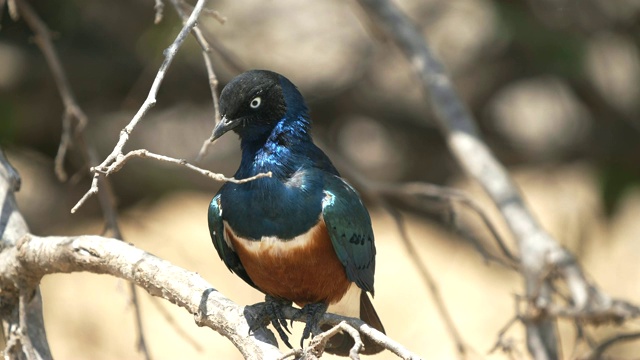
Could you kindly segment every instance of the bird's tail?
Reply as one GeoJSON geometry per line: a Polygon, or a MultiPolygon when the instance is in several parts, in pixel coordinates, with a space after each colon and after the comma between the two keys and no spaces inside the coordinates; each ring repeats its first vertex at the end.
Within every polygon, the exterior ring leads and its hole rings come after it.
{"type": "MultiPolygon", "coordinates": [[[[380,332],[385,333],[385,331],[380,319],[376,312],[374,307],[365,291],[361,291],[360,298],[360,319],[380,332]]],[[[350,349],[354,346],[354,341],[350,335],[345,333],[340,333],[331,338],[325,349],[326,352],[341,356],[348,356],[350,349]]],[[[361,334],[361,338],[364,344],[363,354],[369,355],[376,354],[384,350],[384,347],[372,341],[368,336],[361,334]]],[[[325,324],[323,327],[323,331],[327,330],[331,327],[325,324]]]]}

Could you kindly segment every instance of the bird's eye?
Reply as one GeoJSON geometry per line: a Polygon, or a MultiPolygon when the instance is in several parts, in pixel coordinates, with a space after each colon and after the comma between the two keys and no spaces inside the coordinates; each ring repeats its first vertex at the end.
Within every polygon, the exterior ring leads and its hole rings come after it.
{"type": "Polygon", "coordinates": [[[261,104],[261,99],[260,97],[256,97],[250,101],[250,107],[254,109],[258,108],[261,104]]]}

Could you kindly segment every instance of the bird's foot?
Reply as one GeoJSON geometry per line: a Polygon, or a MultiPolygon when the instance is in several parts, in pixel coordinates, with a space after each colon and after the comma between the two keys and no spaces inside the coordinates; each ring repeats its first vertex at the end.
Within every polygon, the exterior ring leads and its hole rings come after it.
{"type": "Polygon", "coordinates": [[[303,343],[305,339],[309,338],[311,335],[315,336],[321,332],[319,325],[320,320],[326,312],[328,307],[327,304],[321,303],[312,303],[306,305],[296,313],[295,319],[303,319],[306,323],[301,339],[300,346],[303,347],[303,343]]]}
{"type": "Polygon", "coordinates": [[[293,348],[289,342],[288,336],[285,331],[291,334],[284,315],[283,308],[290,307],[292,302],[276,298],[266,294],[265,298],[265,302],[256,304],[250,307],[257,309],[257,315],[250,320],[250,332],[253,332],[259,329],[267,326],[271,323],[284,343],[290,348],[293,348]]]}

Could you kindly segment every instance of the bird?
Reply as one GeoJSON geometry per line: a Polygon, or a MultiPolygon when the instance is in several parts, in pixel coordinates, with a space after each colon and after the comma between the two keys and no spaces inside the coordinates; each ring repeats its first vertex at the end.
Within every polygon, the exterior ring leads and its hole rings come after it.
{"type": "MultiPolygon", "coordinates": [[[[282,327],[289,331],[281,309],[294,303],[300,307],[300,315],[307,318],[301,341],[320,332],[318,323],[324,312],[359,318],[382,333],[386,332],[368,294],[374,295],[374,279],[376,250],[370,216],[357,191],[341,176],[325,153],[315,145],[310,133],[311,121],[305,100],[295,85],[283,75],[267,70],[251,70],[234,77],[223,89],[219,98],[220,122],[213,128],[212,141],[231,131],[235,132],[240,138],[241,162],[233,178],[242,179],[265,173],[272,175],[243,183],[226,182],[212,199],[208,209],[208,225],[215,249],[226,266],[249,285],[265,294],[265,301],[258,323],[264,325],[272,324],[286,345],[292,348],[282,327]]],[[[350,335],[340,334],[331,339],[324,350],[345,357],[354,343],[350,335]]],[[[376,354],[384,349],[363,335],[364,354],[376,354]]]]}

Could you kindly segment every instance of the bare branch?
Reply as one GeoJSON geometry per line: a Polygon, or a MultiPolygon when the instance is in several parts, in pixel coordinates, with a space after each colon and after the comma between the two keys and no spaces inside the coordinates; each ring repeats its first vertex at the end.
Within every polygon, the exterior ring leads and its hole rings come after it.
{"type": "Polygon", "coordinates": [[[519,352],[515,346],[513,339],[506,339],[505,335],[510,328],[518,321],[521,320],[516,316],[515,316],[509,320],[498,333],[496,342],[493,347],[489,352],[490,354],[498,350],[505,352],[510,358],[514,359],[518,359],[524,357],[519,352]]]}
{"type": "Polygon", "coordinates": [[[156,103],[156,96],[167,71],[179,49],[188,35],[194,27],[206,0],[198,0],[194,10],[174,41],[164,52],[165,58],[159,69],[145,101],[128,125],[121,131],[119,139],[111,154],[97,167],[103,169],[107,168],[118,156],[122,154],[122,149],[128,140],[131,133],[142,118],[156,103]]]}
{"type": "Polygon", "coordinates": [[[244,183],[264,177],[272,177],[271,172],[259,174],[248,178],[242,179],[228,178],[221,174],[212,172],[198,167],[191,164],[184,159],[177,159],[163,155],[152,153],[145,149],[139,149],[128,152],[126,155],[120,155],[112,164],[105,168],[96,167],[92,169],[95,173],[93,178],[91,187],[72,209],[71,212],[75,213],[79,207],[83,205],[86,200],[99,191],[99,185],[100,175],[107,176],[121,169],[127,161],[133,158],[151,158],[159,161],[171,163],[186,167],[205,176],[217,181],[223,181],[237,183],[244,183]]]}
{"type": "MultiPolygon", "coordinates": [[[[37,286],[32,287],[32,291],[26,294],[16,287],[19,282],[7,281],[3,278],[9,274],[0,273],[0,302],[2,306],[0,314],[0,321],[2,325],[2,332],[6,338],[6,344],[5,355],[17,359],[25,359],[25,354],[34,355],[30,359],[52,359],[44,327],[41,297],[37,286]]],[[[14,194],[20,186],[20,178],[18,174],[5,157],[3,152],[0,148],[0,206],[2,210],[2,216],[0,220],[0,265],[13,261],[7,252],[15,248],[15,244],[28,232],[27,224],[18,210],[14,194]]]]}
{"type": "Polygon", "coordinates": [[[188,35],[196,24],[198,18],[204,6],[206,0],[198,0],[192,13],[174,41],[164,52],[165,58],[159,69],[146,99],[138,111],[128,125],[120,132],[120,136],[118,141],[111,153],[101,164],[94,168],[95,172],[91,187],[90,189],[72,209],[72,213],[76,211],[87,199],[98,191],[98,183],[97,179],[101,173],[107,172],[109,168],[119,157],[123,156],[123,149],[128,140],[131,133],[135,128],[138,123],[156,103],[156,96],[167,71],[179,49],[188,35]]]}
{"type": "Polygon", "coordinates": [[[35,42],[42,52],[49,67],[52,73],[64,106],[63,125],[63,130],[59,147],[55,162],[55,172],[59,179],[63,181],[67,179],[67,175],[64,169],[64,162],[67,151],[72,142],[73,132],[81,131],[87,125],[87,116],[77,104],[67,76],[51,39],[51,33],[47,26],[40,18],[27,1],[23,0],[15,0],[18,10],[25,21],[34,33],[34,38],[35,42]]]}
{"type": "MultiPolygon", "coordinates": [[[[184,160],[175,159],[167,156],[155,154],[143,149],[131,151],[125,155],[123,149],[131,133],[142,118],[156,102],[156,95],[167,70],[180,47],[190,32],[194,31],[197,40],[203,48],[203,54],[207,67],[215,110],[218,107],[216,93],[217,80],[210,61],[210,47],[201,32],[196,26],[197,19],[204,6],[205,0],[199,0],[190,16],[186,20],[182,29],[175,40],[165,52],[165,58],[156,76],[146,99],[141,107],[130,122],[120,133],[119,140],[109,156],[99,165],[92,168],[94,174],[90,188],[70,211],[74,213],[92,196],[99,192],[100,177],[108,175],[118,170],[132,157],[147,157],[162,161],[169,162],[185,166],[190,169],[218,181],[231,181],[240,183],[266,176],[271,176],[270,173],[258,175],[248,179],[239,180],[227,178],[220,174],[213,173],[190,164],[184,160]]],[[[171,0],[178,10],[180,5],[174,2],[178,0],[171,0]]],[[[179,11],[180,16],[186,15],[179,11]]]]}
{"type": "MultiPolygon", "coordinates": [[[[210,88],[212,96],[214,111],[214,123],[218,124],[220,120],[220,116],[217,91],[218,80],[213,69],[213,61],[211,56],[214,49],[222,56],[225,61],[231,65],[235,70],[240,71],[243,67],[239,65],[239,60],[232,55],[221,45],[216,42],[209,41],[200,27],[196,25],[193,29],[193,33],[202,49],[206,68],[208,75],[210,88]]],[[[182,9],[191,9],[193,8],[182,0],[170,0],[174,6],[176,11],[182,19],[184,24],[188,18],[182,9]]],[[[209,148],[213,143],[213,131],[211,136],[204,142],[196,157],[195,162],[198,163],[207,155],[209,148]]],[[[223,25],[227,18],[222,17],[218,12],[205,8],[203,12],[213,15],[223,25]]]]}
{"type": "Polygon", "coordinates": [[[385,184],[381,184],[375,185],[379,192],[386,195],[402,195],[409,200],[418,197],[419,199],[428,198],[439,201],[450,201],[462,204],[479,216],[483,223],[490,232],[502,253],[507,259],[514,263],[504,264],[512,268],[516,267],[515,263],[519,260],[509,249],[504,240],[486,213],[479,204],[464,192],[457,189],[430,184],[413,182],[414,183],[396,184],[391,185],[385,184]]]}
{"type": "Polygon", "coordinates": [[[28,334],[28,319],[27,304],[32,296],[34,291],[30,289],[26,288],[20,289],[19,302],[19,321],[20,325],[19,334],[21,341],[22,345],[22,349],[28,360],[29,359],[37,359],[36,352],[30,338],[27,334],[28,334]]]}
{"type": "MultiPolygon", "coordinates": [[[[214,111],[214,124],[218,124],[220,120],[219,103],[218,95],[217,94],[218,80],[213,69],[212,50],[211,46],[202,32],[199,26],[195,25],[193,29],[193,33],[197,41],[201,47],[206,69],[207,71],[212,98],[214,111]]],[[[172,3],[176,11],[185,24],[188,18],[182,7],[187,7],[187,5],[183,0],[171,0],[172,3]]],[[[209,147],[213,142],[212,133],[211,137],[204,142],[195,160],[196,163],[200,162],[204,157],[208,151],[209,147]]]]}
{"type": "MultiPolygon", "coordinates": [[[[432,52],[425,42],[421,34],[404,14],[389,0],[358,0],[363,8],[374,18],[405,54],[412,66],[435,110],[436,118],[450,149],[463,169],[481,185],[497,206],[515,239],[519,247],[521,259],[521,269],[525,282],[526,294],[529,299],[533,293],[538,295],[530,305],[536,307],[541,307],[552,302],[552,290],[549,285],[550,280],[543,277],[543,271],[548,263],[556,265],[571,293],[571,305],[578,310],[584,309],[590,301],[590,287],[573,255],[565,249],[543,229],[525,204],[518,190],[505,168],[501,165],[481,138],[472,117],[456,93],[442,64],[432,52]]],[[[550,320],[543,317],[534,322],[525,322],[529,350],[535,359],[556,359],[559,355],[555,326],[550,320]]]]}
{"type": "Polygon", "coordinates": [[[19,18],[19,14],[16,3],[17,0],[7,0],[7,5],[9,12],[9,14],[12,20],[17,21],[19,18]]]}
{"type": "Polygon", "coordinates": [[[586,359],[589,360],[595,360],[602,359],[605,351],[609,349],[612,346],[616,344],[621,342],[634,340],[640,338],[640,332],[634,332],[632,333],[618,334],[606,340],[596,347],[586,359]]]}
{"type": "Polygon", "coordinates": [[[280,355],[279,349],[263,341],[267,339],[264,332],[259,331],[249,336],[249,327],[242,314],[243,309],[216,291],[203,279],[197,274],[184,270],[120,240],[95,236],[63,237],[41,237],[26,235],[16,247],[5,251],[7,261],[0,263],[1,285],[8,281],[17,280],[29,285],[37,284],[41,277],[53,273],[66,273],[84,271],[100,274],[108,274],[133,282],[154,296],[162,297],[194,314],[199,325],[210,327],[229,339],[241,352],[246,358],[274,358],[280,355]]]}
{"type": "Polygon", "coordinates": [[[345,318],[345,317],[333,314],[328,314],[322,319],[326,319],[328,323],[337,324],[341,321],[344,321],[351,326],[357,329],[361,333],[368,337],[378,344],[384,347],[402,359],[411,360],[417,360],[422,358],[407,349],[401,344],[393,340],[361,320],[353,318],[345,318]]]}
{"type": "Polygon", "coordinates": [[[358,360],[360,359],[359,354],[364,345],[361,339],[359,332],[353,327],[348,324],[344,321],[342,321],[328,330],[313,337],[309,342],[308,346],[302,349],[292,349],[277,360],[283,360],[292,357],[299,359],[317,359],[321,357],[329,340],[335,335],[341,331],[347,332],[354,340],[354,344],[350,351],[349,356],[351,359],[358,360]]]}
{"type": "Polygon", "coordinates": [[[159,24],[162,20],[163,16],[164,4],[162,0],[155,0],[154,10],[156,11],[154,21],[155,24],[159,24]]]}
{"type": "MultiPolygon", "coordinates": [[[[225,16],[221,15],[218,11],[211,9],[205,7],[202,12],[206,15],[208,15],[216,20],[221,24],[223,25],[226,23],[227,19],[225,16]]],[[[179,0],[181,6],[185,9],[192,12],[194,7],[187,3],[183,0],[179,0]]],[[[172,2],[175,0],[171,0],[172,2]]]]}

